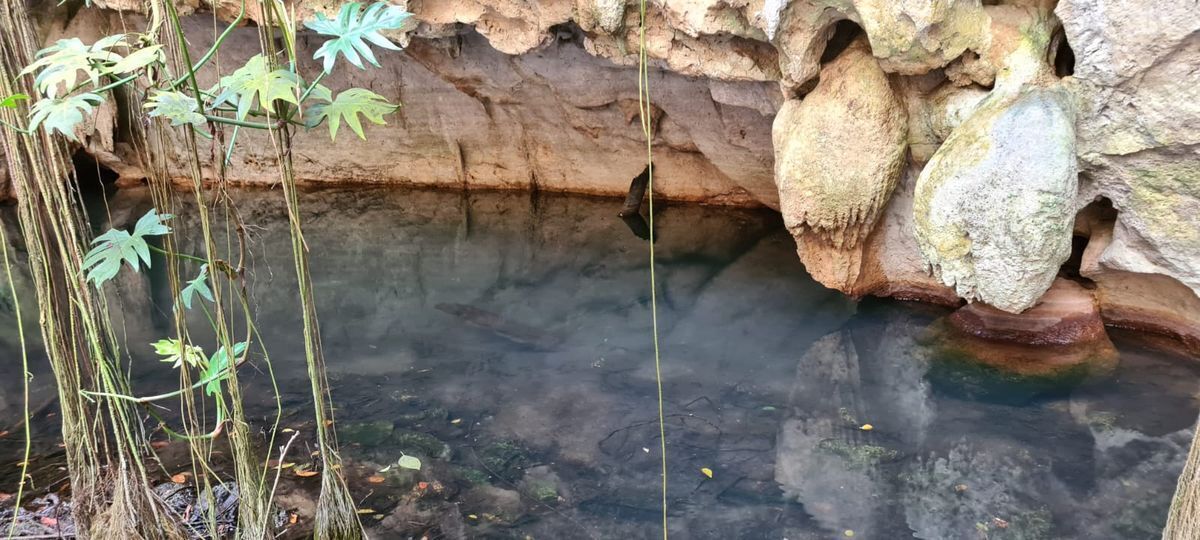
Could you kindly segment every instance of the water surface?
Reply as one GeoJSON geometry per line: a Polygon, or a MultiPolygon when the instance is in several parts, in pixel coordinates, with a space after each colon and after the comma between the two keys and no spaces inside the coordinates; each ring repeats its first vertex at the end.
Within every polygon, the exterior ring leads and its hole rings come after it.
{"type": "MultiPolygon", "coordinates": [[[[1142,345],[1134,336],[1114,335],[1122,359],[1116,368],[1095,376],[1031,382],[946,364],[922,336],[947,310],[879,299],[855,303],[807,278],[777,213],[670,205],[655,217],[671,533],[678,538],[830,539],[848,534],[867,539],[1125,539],[1158,537],[1198,412],[1196,363],[1142,345]]],[[[563,196],[363,190],[307,192],[301,201],[347,476],[372,528],[381,538],[659,538],[659,438],[646,241],[615,215],[622,201],[563,196]],[[378,472],[405,453],[421,457],[421,472],[378,472]]],[[[283,425],[300,429],[299,449],[311,439],[311,415],[287,229],[279,190],[234,193],[250,234],[250,277],[258,327],[266,338],[283,396],[283,425]]],[[[140,275],[125,271],[113,289],[141,394],[164,392],[176,383],[169,368],[144,355],[150,342],[170,334],[170,297],[161,268],[140,275]]],[[[20,406],[11,302],[5,302],[2,353],[8,360],[0,411],[5,425],[16,425],[20,406]]],[[[252,422],[269,427],[275,411],[262,357],[243,370],[252,422]]],[[[51,406],[37,416],[41,480],[55,479],[54,420],[51,406]]],[[[100,213],[129,224],[151,206],[144,192],[122,189],[100,213]]],[[[319,482],[285,474],[281,505],[304,514],[319,482]]],[[[196,213],[183,206],[175,223],[185,237],[181,250],[198,253],[196,213]]],[[[35,367],[35,403],[52,396],[46,369],[35,367]]],[[[9,434],[0,448],[11,461],[19,460],[19,438],[9,434]]],[[[169,447],[163,450],[166,473],[181,470],[169,447]]]]}

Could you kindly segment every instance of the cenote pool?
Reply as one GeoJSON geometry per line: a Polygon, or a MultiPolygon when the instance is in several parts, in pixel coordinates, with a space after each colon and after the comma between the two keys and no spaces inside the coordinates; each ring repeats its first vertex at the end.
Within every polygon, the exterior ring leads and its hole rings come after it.
{"type": "MultiPolygon", "coordinates": [[[[926,305],[880,300],[852,301],[808,279],[777,213],[668,204],[656,218],[671,533],[675,538],[824,539],[1130,539],[1159,537],[1197,416],[1200,365],[1135,335],[1113,332],[1120,363],[1066,376],[1021,378],[941,357],[928,329],[950,311],[926,305]]],[[[659,436],[644,223],[628,224],[616,216],[621,201],[566,196],[355,189],[310,191],[301,200],[346,475],[372,533],[379,538],[659,538],[659,436]],[[422,470],[383,469],[404,455],[420,457],[422,470]]],[[[312,421],[286,219],[278,190],[234,193],[250,236],[250,279],[258,326],[267,344],[281,395],[281,425],[298,431],[281,475],[277,505],[296,514],[299,532],[315,499],[320,480],[299,475],[312,449],[312,421]]],[[[147,273],[122,272],[114,289],[124,346],[132,352],[138,394],[167,392],[178,384],[174,370],[150,357],[150,343],[172,332],[171,295],[161,267],[147,273]]],[[[34,359],[34,494],[60,489],[65,477],[53,406],[53,381],[40,357],[34,359]]],[[[5,482],[15,487],[15,464],[21,459],[19,366],[11,297],[3,306],[2,457],[5,482]]],[[[258,354],[241,370],[252,426],[265,434],[275,421],[275,403],[265,361],[258,354]]],[[[123,190],[92,204],[97,230],[130,223],[152,206],[145,191],[123,190]]],[[[161,480],[190,468],[185,444],[162,443],[161,480]]],[[[173,223],[185,240],[179,251],[200,253],[201,245],[186,242],[198,219],[186,206],[173,223]]]]}

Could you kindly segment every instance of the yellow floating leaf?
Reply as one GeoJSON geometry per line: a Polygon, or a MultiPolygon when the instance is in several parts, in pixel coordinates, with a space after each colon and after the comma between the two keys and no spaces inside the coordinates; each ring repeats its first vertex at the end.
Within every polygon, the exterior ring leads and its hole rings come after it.
{"type": "Polygon", "coordinates": [[[319,474],[319,471],[305,470],[296,470],[294,475],[301,477],[306,477],[304,478],[315,476],[319,474]]]}
{"type": "Polygon", "coordinates": [[[845,537],[854,537],[855,535],[854,531],[849,529],[848,529],[843,532],[845,537]]]}
{"type": "Polygon", "coordinates": [[[456,425],[462,422],[462,419],[460,418],[456,418],[452,420],[451,419],[450,423],[456,425]]]}
{"type": "Polygon", "coordinates": [[[700,469],[700,472],[708,478],[713,478],[713,470],[707,467],[705,467],[700,469]]]}
{"type": "Polygon", "coordinates": [[[296,465],[294,462],[285,462],[278,467],[281,469],[285,469],[293,467],[296,465]]]}
{"type": "Polygon", "coordinates": [[[467,516],[469,519],[476,520],[478,519],[478,516],[474,514],[468,514],[467,516]]]}
{"type": "Polygon", "coordinates": [[[283,433],[291,433],[296,431],[295,429],[291,428],[284,428],[280,431],[283,433]]]}
{"type": "Polygon", "coordinates": [[[868,431],[873,430],[873,426],[872,425],[868,423],[869,424],[863,424],[860,429],[864,431],[868,431]]]}
{"type": "Polygon", "coordinates": [[[376,513],[376,510],[367,508],[364,508],[356,510],[356,513],[361,515],[372,514],[376,513]]]}
{"type": "Polygon", "coordinates": [[[375,484],[379,484],[385,482],[386,478],[382,476],[378,475],[368,476],[367,481],[370,483],[375,484]]]}
{"type": "Polygon", "coordinates": [[[176,474],[171,477],[171,482],[178,484],[182,484],[187,482],[187,475],[183,474],[176,474]]]}

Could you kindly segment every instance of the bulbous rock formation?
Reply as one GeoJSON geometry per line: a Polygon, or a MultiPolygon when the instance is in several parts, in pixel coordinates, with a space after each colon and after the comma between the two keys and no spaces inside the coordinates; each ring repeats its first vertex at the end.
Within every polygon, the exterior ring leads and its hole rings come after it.
{"type": "Polygon", "coordinates": [[[987,55],[999,66],[994,90],[962,124],[955,129],[927,163],[917,182],[914,208],[918,245],[934,273],[963,298],[981,301],[1014,314],[1032,307],[1047,289],[1070,254],[1078,171],[1075,146],[1075,105],[1068,90],[1054,79],[1043,52],[1050,42],[1050,25],[1038,15],[1011,9],[996,15],[991,26],[996,39],[987,55]]]}
{"type": "Polygon", "coordinates": [[[995,95],[951,135],[926,166],[917,182],[915,206],[917,240],[927,261],[945,284],[954,287],[960,296],[1016,313],[1032,306],[1052,282],[1063,262],[1069,257],[1077,176],[1074,152],[1074,130],[1069,98],[1060,90],[1032,88],[1011,97],[995,95]]]}
{"type": "Polygon", "coordinates": [[[879,67],[864,39],[860,38],[822,70],[820,85],[803,100],[788,100],[776,116],[772,130],[775,153],[775,178],[780,192],[781,210],[786,225],[797,236],[804,234],[806,241],[822,241],[838,249],[855,247],[872,229],[895,186],[903,168],[906,148],[907,120],[903,105],[891,89],[887,76],[879,67]]]}

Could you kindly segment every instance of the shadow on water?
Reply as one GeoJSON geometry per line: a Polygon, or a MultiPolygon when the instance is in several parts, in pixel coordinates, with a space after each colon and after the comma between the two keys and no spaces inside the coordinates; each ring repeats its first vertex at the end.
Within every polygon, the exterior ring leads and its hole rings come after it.
{"type": "MultiPolygon", "coordinates": [[[[1161,527],[1197,414],[1196,365],[1116,338],[1121,362],[1107,374],[1029,388],[989,373],[947,371],[946,357],[920,337],[947,312],[939,308],[875,299],[856,304],[806,278],[777,213],[671,205],[656,215],[672,531],[679,538],[753,538],[826,539],[847,533],[866,539],[1152,538],[1161,527]]],[[[337,190],[306,193],[301,201],[347,476],[378,537],[519,538],[657,538],[659,517],[658,435],[645,241],[631,233],[611,200],[498,193],[337,190]],[[387,468],[403,454],[422,458],[421,471],[387,468]]],[[[277,191],[241,191],[235,195],[251,231],[251,282],[258,326],[268,341],[283,392],[284,424],[311,438],[310,410],[284,212],[277,191]]],[[[126,272],[113,289],[123,307],[118,314],[143,394],[164,391],[175,385],[174,374],[142,355],[164,332],[171,301],[160,279],[126,272]]],[[[260,360],[245,372],[248,417],[269,427],[274,407],[260,360]]],[[[285,475],[279,503],[304,517],[317,491],[318,480],[285,475]]],[[[150,204],[143,192],[123,190],[108,203],[114,222],[131,224],[150,204]]],[[[6,427],[18,419],[17,376],[1,377],[0,412],[6,427]]],[[[174,226],[184,234],[181,250],[199,252],[194,213],[184,208],[174,226]]],[[[37,418],[44,462],[53,462],[53,418],[37,418]]],[[[187,455],[173,444],[161,450],[168,471],[182,470],[187,455]]],[[[14,462],[19,445],[9,435],[0,448],[14,462]]],[[[0,345],[9,354],[16,343],[6,331],[0,345]]]]}

